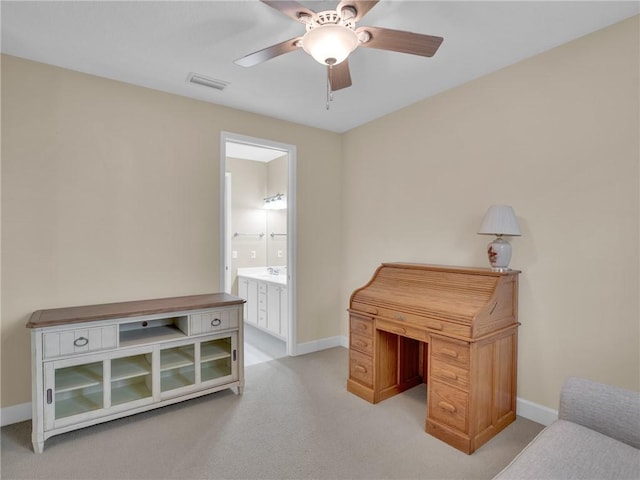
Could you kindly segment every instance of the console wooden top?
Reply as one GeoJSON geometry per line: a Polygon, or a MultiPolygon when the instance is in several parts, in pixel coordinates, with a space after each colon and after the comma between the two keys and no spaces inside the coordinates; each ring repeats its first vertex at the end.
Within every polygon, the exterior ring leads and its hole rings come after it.
{"type": "Polygon", "coordinates": [[[26,326],[28,328],[40,328],[61,325],[118,318],[122,318],[172,312],[194,310],[224,306],[242,304],[245,300],[226,293],[211,293],[206,294],[143,300],[72,307],[38,310],[32,314],[26,326]]]}

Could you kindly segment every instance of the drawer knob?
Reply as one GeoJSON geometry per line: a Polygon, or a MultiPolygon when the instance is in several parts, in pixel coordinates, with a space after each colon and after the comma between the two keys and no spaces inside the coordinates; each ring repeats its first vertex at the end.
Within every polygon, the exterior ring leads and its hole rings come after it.
{"type": "Polygon", "coordinates": [[[438,406],[447,411],[451,413],[455,413],[456,411],[456,407],[453,405],[449,403],[444,401],[440,401],[438,404],[438,406]]]}
{"type": "Polygon", "coordinates": [[[73,344],[75,345],[73,346],[79,347],[86,346],[89,342],[89,340],[85,337],[78,337],[78,338],[74,340],[73,344]]]}
{"type": "Polygon", "coordinates": [[[454,350],[446,348],[442,348],[441,351],[441,353],[447,356],[454,357],[452,358],[457,358],[458,356],[458,352],[454,350]]]}
{"type": "Polygon", "coordinates": [[[220,325],[221,323],[221,319],[217,318],[214,318],[211,322],[211,326],[215,327],[220,325]]]}
{"type": "Polygon", "coordinates": [[[356,365],[354,368],[359,371],[366,374],[367,370],[364,366],[360,365],[356,365]]]}

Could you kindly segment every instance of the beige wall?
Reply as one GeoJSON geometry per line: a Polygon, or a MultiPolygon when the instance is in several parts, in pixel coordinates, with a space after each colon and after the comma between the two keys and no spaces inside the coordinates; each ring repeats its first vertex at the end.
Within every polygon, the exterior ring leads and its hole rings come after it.
{"type": "Polygon", "coordinates": [[[344,279],[343,308],[348,300],[346,293],[367,282],[379,262],[396,260],[479,266],[488,265],[484,252],[490,237],[475,235],[483,215],[490,204],[503,203],[514,206],[524,236],[513,240],[512,268],[521,269],[518,396],[557,409],[559,388],[565,376],[575,374],[638,390],[640,386],[639,327],[639,78],[639,23],[637,17],[421,102],[344,134],[344,279]]]}
{"type": "Polygon", "coordinates": [[[2,56],[2,403],[5,407],[30,401],[30,346],[26,321],[35,309],[217,291],[219,280],[218,249],[220,131],[225,131],[297,145],[298,227],[298,343],[338,334],[340,318],[339,259],[335,252],[341,237],[341,192],[335,181],[341,171],[341,137],[337,134],[7,56],[2,56]],[[316,295],[317,284],[323,286],[321,295],[316,295]],[[333,194],[327,201],[325,191],[333,194]]]}
{"type": "Polygon", "coordinates": [[[30,401],[29,341],[24,325],[33,309],[213,291],[218,289],[218,161],[220,130],[297,145],[298,303],[298,343],[347,334],[346,308],[350,292],[366,282],[379,262],[399,260],[484,266],[487,237],[474,234],[487,207],[495,202],[514,205],[524,236],[514,240],[513,267],[521,269],[519,397],[556,409],[559,386],[566,375],[577,374],[627,387],[639,389],[639,131],[638,17],[419,103],[341,135],[14,58],[2,56],[2,407],[30,401]]]}

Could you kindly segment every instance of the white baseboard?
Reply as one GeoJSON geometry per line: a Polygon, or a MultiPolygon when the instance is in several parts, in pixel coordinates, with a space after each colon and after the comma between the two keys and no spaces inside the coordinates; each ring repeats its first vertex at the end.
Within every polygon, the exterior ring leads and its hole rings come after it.
{"type": "Polygon", "coordinates": [[[295,355],[302,355],[319,351],[339,346],[348,347],[348,341],[346,337],[342,336],[337,336],[333,337],[329,337],[314,341],[302,343],[297,343],[295,351],[295,355]]]}
{"type": "Polygon", "coordinates": [[[32,419],[32,406],[30,401],[26,403],[20,404],[8,407],[0,408],[0,426],[8,425],[32,419]]]}
{"type": "Polygon", "coordinates": [[[552,409],[529,401],[521,398],[517,396],[516,403],[516,411],[518,415],[540,424],[547,426],[554,422],[558,417],[558,412],[552,409]]]}

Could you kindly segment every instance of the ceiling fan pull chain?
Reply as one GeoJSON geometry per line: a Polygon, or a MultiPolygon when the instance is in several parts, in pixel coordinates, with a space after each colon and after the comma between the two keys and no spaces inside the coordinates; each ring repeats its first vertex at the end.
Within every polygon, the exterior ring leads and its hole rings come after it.
{"type": "Polygon", "coordinates": [[[327,88],[326,93],[327,91],[326,100],[326,109],[329,110],[330,108],[330,102],[333,101],[333,91],[332,91],[330,78],[331,74],[331,70],[332,66],[328,66],[327,69],[327,88]]]}

